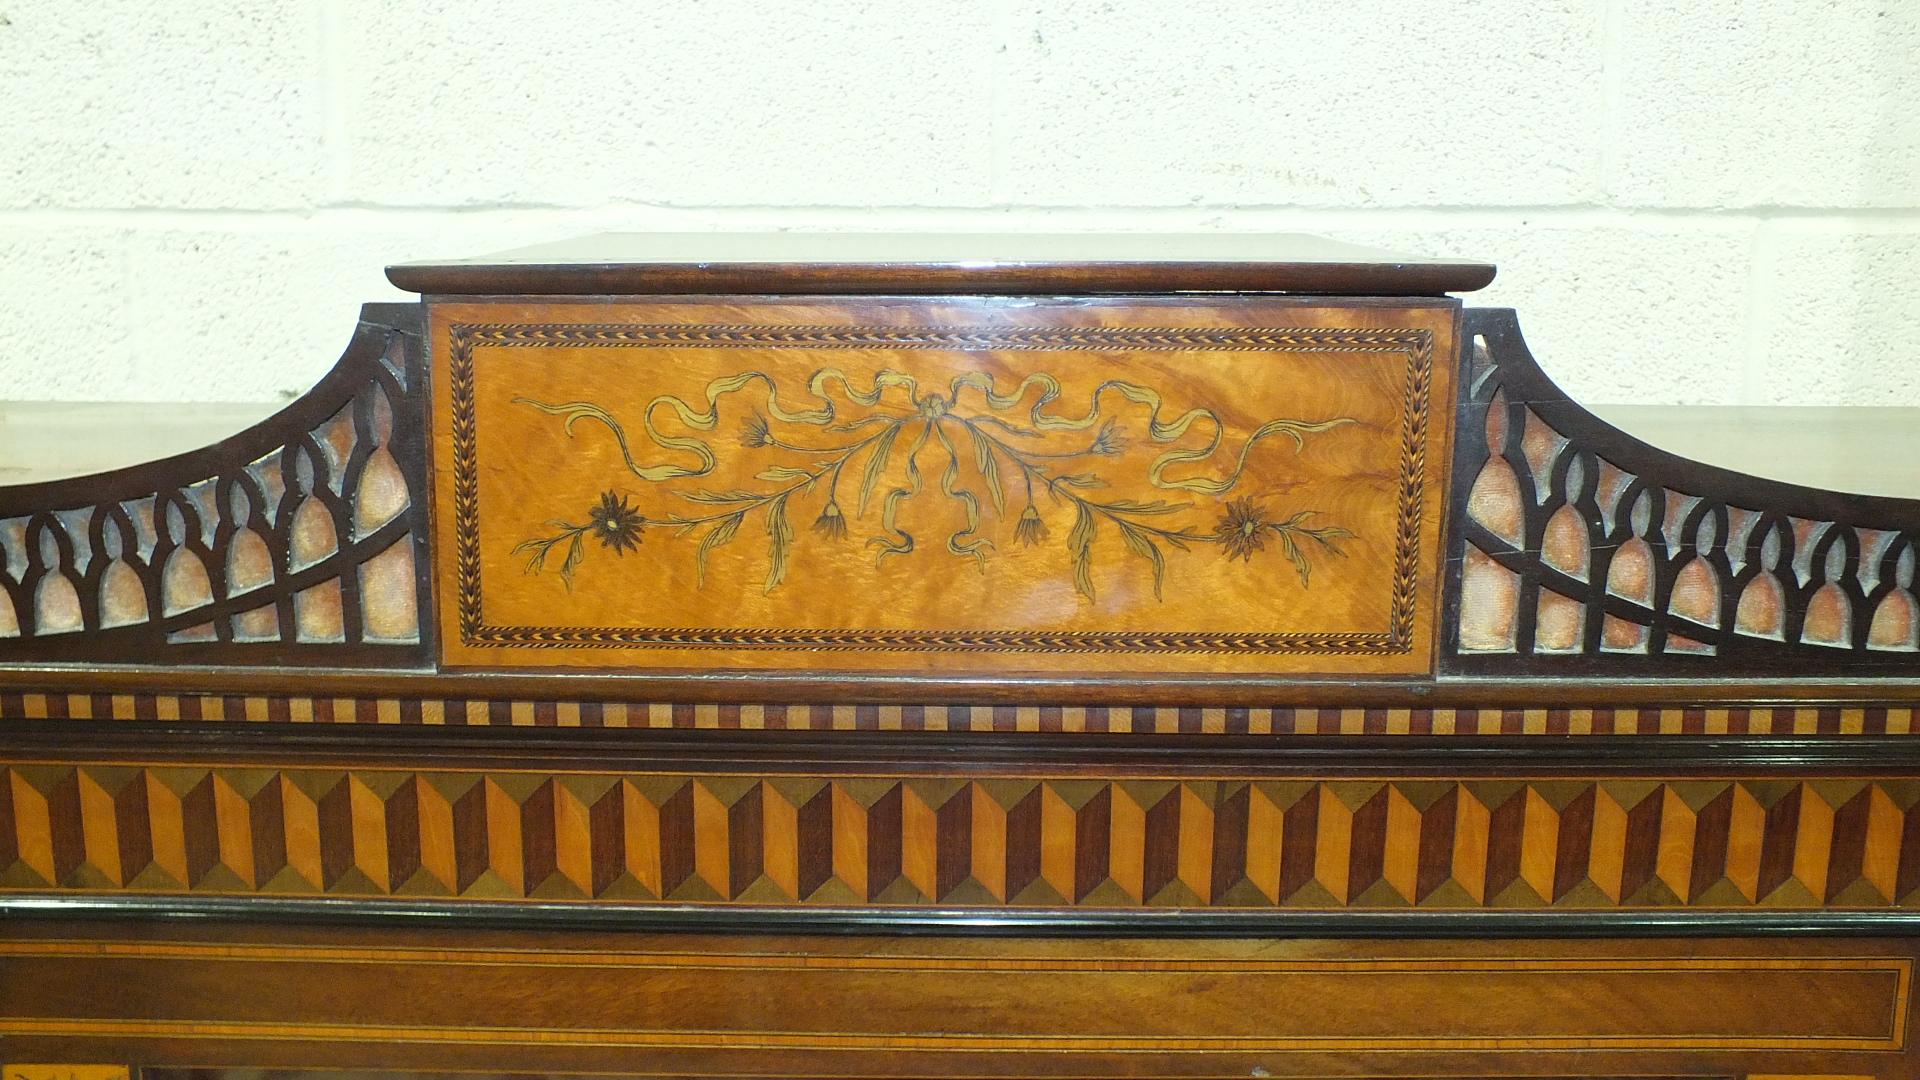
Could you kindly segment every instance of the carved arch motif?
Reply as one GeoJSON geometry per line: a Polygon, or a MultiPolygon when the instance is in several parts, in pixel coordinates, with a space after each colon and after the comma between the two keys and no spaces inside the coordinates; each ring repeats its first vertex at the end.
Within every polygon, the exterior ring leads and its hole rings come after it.
{"type": "Polygon", "coordinates": [[[417,305],[367,305],[345,356],[310,392],[258,425],[204,449],[93,476],[0,489],[0,661],[76,661],[126,663],[363,663],[411,667],[427,661],[423,627],[425,539],[422,354],[417,305]]]}
{"type": "Polygon", "coordinates": [[[1916,596],[1916,563],[1920,561],[1920,501],[1843,494],[1760,479],[1684,459],[1641,442],[1590,414],[1551,382],[1528,353],[1511,309],[1469,309],[1466,314],[1451,523],[1446,671],[1463,674],[1676,673],[1708,663],[1717,675],[1809,675],[1920,670],[1920,600],[1916,596]]]}

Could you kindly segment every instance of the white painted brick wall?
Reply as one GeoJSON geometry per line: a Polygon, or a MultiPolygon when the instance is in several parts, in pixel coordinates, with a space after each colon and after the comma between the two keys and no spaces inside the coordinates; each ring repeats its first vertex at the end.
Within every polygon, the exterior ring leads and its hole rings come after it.
{"type": "Polygon", "coordinates": [[[1569,390],[1593,402],[1920,405],[1920,0],[1181,0],[755,0],[376,2],[372,0],[0,0],[0,399],[273,400],[317,379],[345,343],[358,302],[401,298],[380,276],[387,261],[461,255],[606,229],[1295,230],[1500,262],[1501,279],[1469,302],[1519,306],[1536,353],[1569,390]]]}

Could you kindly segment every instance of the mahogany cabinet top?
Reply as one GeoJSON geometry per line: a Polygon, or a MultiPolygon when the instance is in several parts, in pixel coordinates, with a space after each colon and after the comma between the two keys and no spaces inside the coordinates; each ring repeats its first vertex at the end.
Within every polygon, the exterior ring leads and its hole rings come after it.
{"type": "Polygon", "coordinates": [[[1323,295],[1430,296],[1481,289],[1496,275],[1494,264],[1402,254],[1301,234],[1145,234],[609,233],[461,259],[405,263],[387,267],[388,279],[406,291],[446,295],[564,295],[741,293],[838,294],[1038,293],[1139,294],[1191,292],[1251,292],[1323,295]]]}

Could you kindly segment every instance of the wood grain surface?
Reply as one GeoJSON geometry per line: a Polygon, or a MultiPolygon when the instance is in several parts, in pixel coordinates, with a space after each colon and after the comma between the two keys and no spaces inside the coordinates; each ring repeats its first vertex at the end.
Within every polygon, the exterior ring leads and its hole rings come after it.
{"type": "Polygon", "coordinates": [[[147,1065],[597,1071],[690,1075],[997,1076],[1238,1075],[1560,1075],[1813,1073],[1906,1077],[1912,954],[1906,946],[1880,941],[1644,942],[1011,941],[660,937],[218,928],[139,933],[122,928],[14,924],[0,943],[0,1029],[9,1052],[49,1060],[77,1049],[147,1065]]]}

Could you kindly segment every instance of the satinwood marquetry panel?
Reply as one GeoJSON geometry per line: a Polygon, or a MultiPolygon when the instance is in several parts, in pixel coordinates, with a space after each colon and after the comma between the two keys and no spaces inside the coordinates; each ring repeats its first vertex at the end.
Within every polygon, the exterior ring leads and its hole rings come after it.
{"type": "Polygon", "coordinates": [[[749,670],[1430,673],[1440,517],[1449,446],[1456,305],[1447,299],[1328,303],[1290,298],[1002,300],[980,297],[934,301],[731,298],[586,303],[433,303],[437,547],[445,664],[463,667],[745,668],[749,670]]]}

